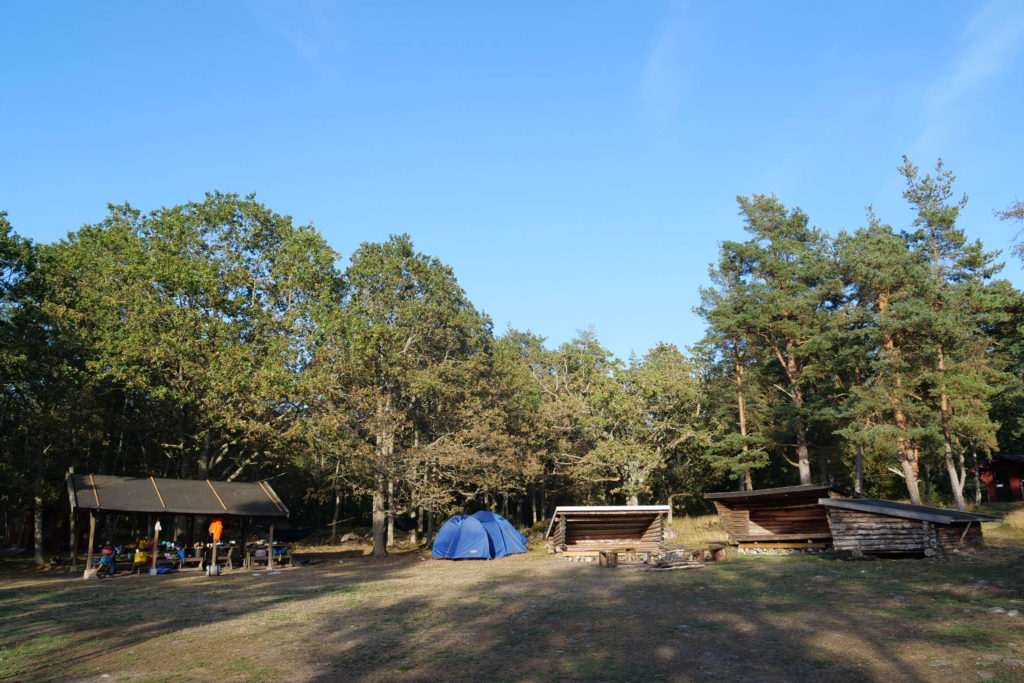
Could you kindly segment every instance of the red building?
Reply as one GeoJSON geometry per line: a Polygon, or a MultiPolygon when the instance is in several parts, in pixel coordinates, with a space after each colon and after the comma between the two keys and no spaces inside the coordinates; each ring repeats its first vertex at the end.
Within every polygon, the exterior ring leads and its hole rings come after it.
{"type": "Polygon", "coordinates": [[[978,469],[980,478],[983,485],[983,492],[986,496],[988,502],[1007,502],[1024,500],[1024,491],[1022,491],[1022,479],[1024,479],[1024,455],[993,454],[988,464],[980,465],[978,469]]]}

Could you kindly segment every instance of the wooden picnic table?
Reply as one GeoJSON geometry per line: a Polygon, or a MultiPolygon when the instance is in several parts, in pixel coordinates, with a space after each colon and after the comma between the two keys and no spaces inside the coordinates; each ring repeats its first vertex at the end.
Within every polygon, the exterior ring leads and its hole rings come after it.
{"type": "MultiPolygon", "coordinates": [[[[272,550],[263,546],[249,546],[245,552],[245,556],[244,567],[248,569],[256,568],[258,564],[270,568],[269,558],[272,552],[272,550]],[[268,555],[256,558],[256,551],[265,550],[268,555]]],[[[273,553],[273,567],[290,566],[291,562],[291,557],[288,553],[287,548],[283,548],[283,552],[277,553],[273,553]]]]}

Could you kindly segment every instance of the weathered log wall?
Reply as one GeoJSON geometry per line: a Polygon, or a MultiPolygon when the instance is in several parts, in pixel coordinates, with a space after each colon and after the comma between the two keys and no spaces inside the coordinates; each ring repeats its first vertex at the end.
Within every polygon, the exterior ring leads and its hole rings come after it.
{"type": "Polygon", "coordinates": [[[972,522],[966,523],[958,522],[947,525],[936,525],[938,547],[941,551],[946,552],[963,548],[984,548],[983,534],[980,522],[972,522]]]}
{"type": "Polygon", "coordinates": [[[923,521],[893,517],[831,507],[827,512],[833,540],[833,547],[837,550],[867,553],[894,552],[924,552],[929,549],[938,551],[938,542],[931,523],[923,521]]]}
{"type": "Polygon", "coordinates": [[[549,552],[598,551],[604,549],[627,548],[639,550],[653,550],[660,547],[664,539],[663,515],[659,514],[640,515],[634,514],[591,514],[569,513],[558,518],[556,530],[549,539],[549,552]]]}
{"type": "Polygon", "coordinates": [[[825,508],[817,503],[779,504],[753,504],[749,503],[728,505],[716,500],[715,506],[731,543],[735,544],[743,542],[826,539],[831,536],[825,508]]]}

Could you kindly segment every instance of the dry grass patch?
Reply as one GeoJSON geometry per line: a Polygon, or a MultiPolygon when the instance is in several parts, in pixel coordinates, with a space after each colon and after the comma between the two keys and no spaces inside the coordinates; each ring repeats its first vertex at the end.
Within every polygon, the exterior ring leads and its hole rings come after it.
{"type": "MultiPolygon", "coordinates": [[[[565,561],[540,551],[493,561],[431,561],[421,552],[401,553],[379,563],[363,555],[368,548],[346,546],[305,556],[312,564],[274,574],[242,572],[212,578],[198,575],[128,576],[88,582],[62,574],[35,574],[8,564],[0,568],[0,680],[285,680],[289,681],[494,680],[808,680],[963,680],[985,675],[1010,680],[1024,676],[1024,596],[1024,539],[1014,537],[984,553],[933,560],[841,561],[833,557],[741,558],[695,571],[655,572],[565,561]]],[[[711,522],[690,521],[698,535],[713,533],[711,522]]]]}
{"type": "Polygon", "coordinates": [[[667,524],[669,528],[679,533],[676,541],[690,543],[700,543],[727,542],[727,535],[717,514],[708,514],[706,515],[692,515],[674,516],[672,522],[667,524]]]}

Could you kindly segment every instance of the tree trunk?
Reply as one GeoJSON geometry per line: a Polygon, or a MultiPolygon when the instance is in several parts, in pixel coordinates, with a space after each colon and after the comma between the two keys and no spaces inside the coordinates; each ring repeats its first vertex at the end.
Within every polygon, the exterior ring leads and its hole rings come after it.
{"type": "Polygon", "coordinates": [[[340,514],[340,505],[341,499],[340,492],[336,486],[335,491],[333,512],[331,526],[331,542],[336,542],[338,535],[338,522],[340,514]]]}
{"type": "Polygon", "coordinates": [[[382,559],[387,556],[386,545],[386,517],[385,508],[386,484],[385,477],[380,474],[375,474],[375,484],[372,501],[373,558],[382,559]]]}
{"type": "Polygon", "coordinates": [[[926,465],[924,467],[925,491],[925,500],[926,504],[931,505],[932,503],[932,485],[930,468],[926,465]]]}
{"type": "Polygon", "coordinates": [[[785,370],[790,384],[790,395],[792,404],[796,410],[795,426],[796,436],[796,451],[800,482],[804,485],[812,483],[809,454],[807,442],[806,426],[802,413],[804,405],[802,392],[797,384],[799,373],[793,353],[793,343],[787,341],[785,370]]]}
{"type": "Polygon", "coordinates": [[[951,449],[951,445],[948,441],[944,443],[944,458],[947,471],[956,503],[957,510],[962,511],[966,511],[966,502],[963,493],[966,478],[966,474],[963,470],[962,461],[962,453],[960,456],[961,466],[958,468],[951,449]]]}
{"type": "MultiPolygon", "coordinates": [[[[800,480],[801,484],[812,484],[809,454],[807,443],[806,426],[802,417],[798,415],[795,420],[797,443],[796,450],[800,480]]],[[[803,401],[799,391],[794,391],[794,405],[798,410],[802,409],[803,401]]]]}
{"type": "Polygon", "coordinates": [[[980,479],[979,466],[980,466],[976,450],[972,453],[974,462],[974,468],[973,468],[975,488],[974,493],[974,502],[977,507],[982,504],[982,484],[980,479]]]}
{"type": "MultiPolygon", "coordinates": [[[[745,367],[743,363],[742,358],[738,352],[734,352],[734,367],[737,389],[738,424],[741,436],[743,438],[742,451],[745,455],[748,451],[749,447],[746,441],[747,434],[745,400],[743,388],[743,378],[745,367]]],[[[752,479],[750,469],[748,468],[744,470],[739,482],[739,490],[753,490],[752,479]]],[[[733,340],[734,350],[738,345],[738,340],[733,340]]],[[[744,455],[744,463],[747,459],[744,455]]]]}
{"type": "MultiPolygon", "coordinates": [[[[918,482],[918,460],[916,451],[910,444],[906,437],[901,435],[897,439],[897,453],[911,502],[916,505],[922,505],[918,482]]],[[[906,420],[901,410],[896,412],[896,423],[901,430],[906,431],[906,420]]]]}
{"type": "MultiPolygon", "coordinates": [[[[900,405],[902,398],[902,379],[896,374],[894,387],[889,393],[889,398],[893,408],[894,421],[898,430],[897,443],[897,453],[910,499],[913,504],[920,505],[921,501],[918,480],[918,471],[919,465],[917,452],[908,438],[908,421],[900,405]]],[[[882,339],[882,346],[884,354],[894,359],[898,354],[892,334],[884,333],[882,339]]],[[[888,302],[886,297],[878,297],[879,318],[884,318],[888,302]]]]}
{"type": "Polygon", "coordinates": [[[639,504],[638,496],[634,493],[628,493],[627,496],[627,506],[638,506],[639,504]]]}
{"type": "Polygon", "coordinates": [[[384,558],[387,554],[387,516],[386,505],[388,498],[388,488],[391,481],[387,474],[390,470],[394,433],[382,425],[377,434],[374,488],[372,503],[372,516],[374,547],[373,556],[378,559],[384,558]]]}
{"type": "Polygon", "coordinates": [[[535,483],[531,484],[531,503],[532,521],[532,525],[536,525],[540,518],[538,512],[538,507],[537,484],[535,483]]]}
{"type": "Polygon", "coordinates": [[[858,444],[856,447],[855,470],[855,492],[858,494],[863,494],[864,489],[863,482],[864,474],[863,470],[864,450],[863,446],[858,444]]]}
{"type": "Polygon", "coordinates": [[[395,488],[394,483],[394,478],[389,476],[387,480],[386,520],[386,526],[387,546],[390,547],[394,545],[394,532],[395,510],[394,492],[395,488]]]}
{"type": "Polygon", "coordinates": [[[340,514],[340,507],[341,499],[339,482],[339,478],[341,458],[339,456],[336,460],[336,466],[332,481],[332,485],[334,493],[334,506],[331,527],[331,541],[335,543],[338,535],[338,522],[340,514]]]}
{"type": "MultiPolygon", "coordinates": [[[[963,471],[958,473],[953,453],[952,439],[949,426],[949,406],[947,388],[943,380],[940,396],[940,414],[943,437],[944,457],[958,511],[966,511],[966,504],[963,494],[965,479],[963,471]]],[[[940,343],[936,348],[937,364],[940,375],[944,377],[945,365],[943,348],[940,343]]],[[[962,460],[962,453],[959,458],[962,460]]]]}
{"type": "Polygon", "coordinates": [[[36,565],[43,565],[45,561],[43,553],[43,519],[44,513],[43,500],[43,459],[49,449],[48,445],[39,455],[36,460],[33,503],[34,533],[34,560],[36,565]]]}

